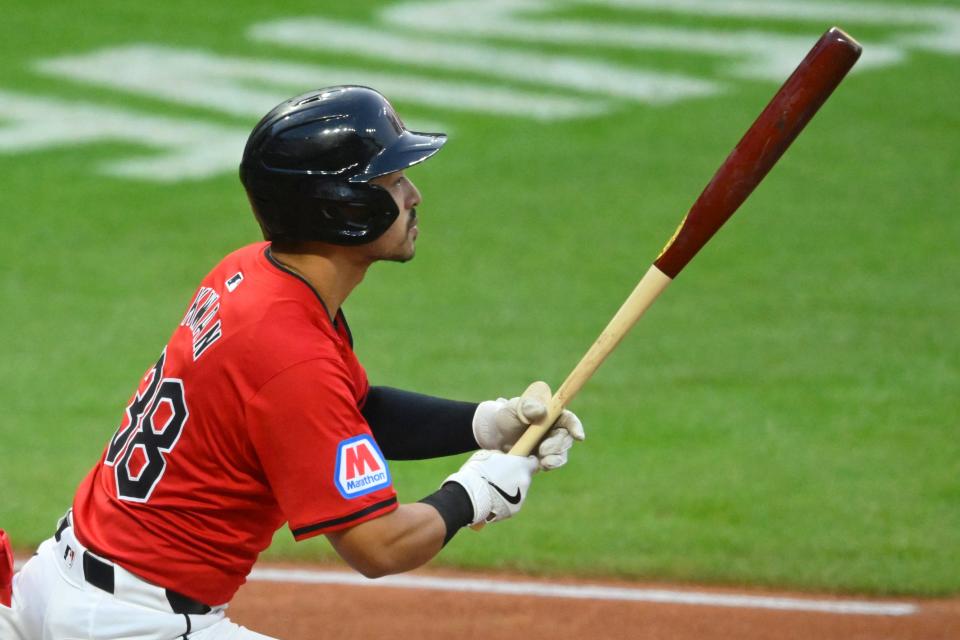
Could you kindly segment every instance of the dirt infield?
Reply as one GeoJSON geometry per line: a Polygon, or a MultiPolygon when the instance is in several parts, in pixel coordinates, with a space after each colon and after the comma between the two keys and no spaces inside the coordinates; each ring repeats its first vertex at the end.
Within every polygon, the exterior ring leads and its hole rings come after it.
{"type": "Polygon", "coordinates": [[[411,580],[366,582],[349,573],[318,568],[316,572],[291,573],[288,566],[271,575],[262,571],[241,589],[230,608],[230,617],[236,622],[284,640],[399,638],[406,640],[460,639],[507,640],[637,639],[704,640],[804,639],[827,640],[954,640],[960,637],[960,600],[870,600],[798,594],[614,582],[546,581],[502,574],[484,575],[439,571],[415,572],[411,580]]]}

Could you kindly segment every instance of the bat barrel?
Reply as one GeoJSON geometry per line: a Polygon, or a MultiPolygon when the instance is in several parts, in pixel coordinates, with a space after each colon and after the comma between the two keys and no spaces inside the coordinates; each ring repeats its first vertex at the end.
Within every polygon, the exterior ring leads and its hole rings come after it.
{"type": "Polygon", "coordinates": [[[526,456],[532,452],[562,411],[637,321],[675,277],[751,193],[847,74],[860,56],[861,46],[842,30],[834,27],[823,35],[780,89],[727,158],[691,208],[678,229],[654,263],[596,341],[547,403],[548,411],[546,418],[529,427],[509,453],[526,456]]]}
{"type": "Polygon", "coordinates": [[[653,264],[671,278],[675,277],[752,192],[840,83],[861,55],[862,47],[841,29],[834,26],[823,35],[780,89],[727,158],[694,204],[675,235],[653,264]]]}

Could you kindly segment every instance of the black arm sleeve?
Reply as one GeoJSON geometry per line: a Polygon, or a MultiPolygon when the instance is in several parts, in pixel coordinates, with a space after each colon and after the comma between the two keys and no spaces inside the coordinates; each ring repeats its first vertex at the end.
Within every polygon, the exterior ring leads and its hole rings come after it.
{"type": "Polygon", "coordinates": [[[370,387],[362,412],[372,431],[374,436],[384,455],[390,460],[414,460],[447,456],[475,450],[479,447],[472,432],[472,420],[478,404],[444,399],[382,386],[370,387]]]}
{"type": "Polygon", "coordinates": [[[460,529],[472,521],[474,513],[473,505],[468,493],[461,485],[455,482],[448,482],[443,485],[440,490],[420,500],[419,502],[431,505],[438,511],[446,526],[446,533],[443,543],[444,547],[460,529]]]}

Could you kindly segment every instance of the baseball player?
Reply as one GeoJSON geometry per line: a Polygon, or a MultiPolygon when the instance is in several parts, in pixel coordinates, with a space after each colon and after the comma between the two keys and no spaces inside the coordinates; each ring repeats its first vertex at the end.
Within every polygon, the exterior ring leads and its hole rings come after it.
{"type": "Polygon", "coordinates": [[[13,581],[12,609],[0,606],[0,637],[7,639],[245,639],[266,637],[231,623],[224,610],[277,529],[286,522],[298,542],[323,534],[347,564],[370,578],[406,571],[427,563],[465,525],[504,520],[521,510],[535,471],[563,466],[573,441],[585,437],[579,418],[567,411],[559,418],[534,457],[503,454],[530,423],[546,414],[542,403],[515,397],[468,404],[370,384],[353,351],[353,339],[341,306],[374,262],[411,260],[418,234],[416,208],[422,197],[405,171],[437,153],[447,136],[408,131],[384,96],[366,87],[342,86],[307,93],[278,105],[255,126],[244,152],[239,174],[266,240],[228,254],[200,283],[171,339],[142,377],[101,457],[79,487],[70,510],[13,581]],[[398,504],[387,460],[431,458],[479,450],[435,492],[416,503],[398,504]]]}

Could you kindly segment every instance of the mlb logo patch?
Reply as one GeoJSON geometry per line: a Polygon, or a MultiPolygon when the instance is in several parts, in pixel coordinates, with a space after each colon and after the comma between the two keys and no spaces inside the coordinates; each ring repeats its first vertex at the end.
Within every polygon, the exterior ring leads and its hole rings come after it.
{"type": "Polygon", "coordinates": [[[385,460],[371,435],[365,434],[350,438],[341,442],[338,447],[335,475],[335,483],[342,496],[349,500],[391,485],[391,477],[385,460]]]}
{"type": "Polygon", "coordinates": [[[230,293],[235,291],[242,281],[243,281],[244,277],[242,272],[238,272],[225,281],[225,285],[230,293]]]}

